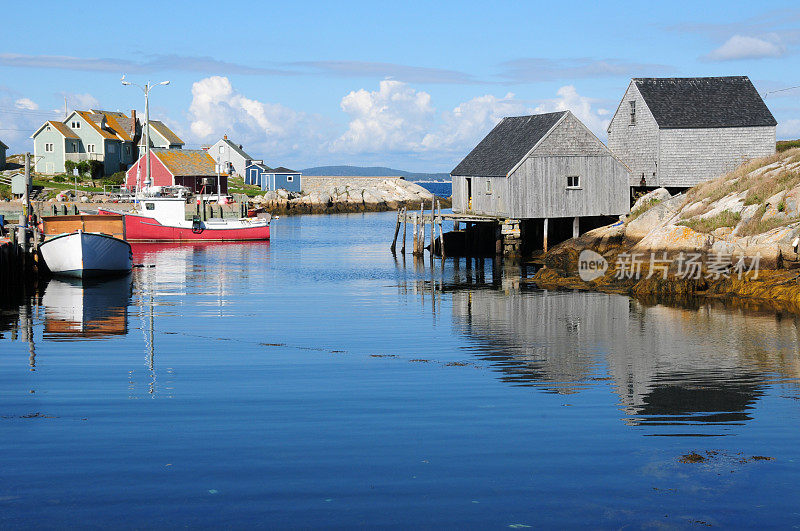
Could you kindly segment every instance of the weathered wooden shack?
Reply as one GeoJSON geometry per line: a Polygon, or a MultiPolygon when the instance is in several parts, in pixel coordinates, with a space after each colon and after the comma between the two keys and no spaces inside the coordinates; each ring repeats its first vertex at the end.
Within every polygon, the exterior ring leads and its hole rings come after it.
{"type": "Polygon", "coordinates": [[[499,220],[505,255],[517,255],[521,248],[547,248],[547,242],[560,241],[610,221],[612,217],[629,212],[629,171],[587,127],[569,111],[504,118],[461,162],[451,173],[453,190],[453,213],[499,220]]]}
{"type": "Polygon", "coordinates": [[[717,177],[733,169],[750,158],[767,156],[776,152],[776,120],[747,76],[732,76],[727,77],[677,78],[636,78],[632,79],[608,127],[608,146],[631,170],[631,186],[640,190],[664,187],[678,191],[717,177]]]}

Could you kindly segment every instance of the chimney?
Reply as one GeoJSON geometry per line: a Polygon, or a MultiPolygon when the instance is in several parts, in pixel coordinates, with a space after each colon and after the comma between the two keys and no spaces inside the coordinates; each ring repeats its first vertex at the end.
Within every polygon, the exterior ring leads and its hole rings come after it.
{"type": "Polygon", "coordinates": [[[227,134],[225,134],[224,137],[225,140],[229,139],[228,138],[227,134]]]}
{"type": "Polygon", "coordinates": [[[136,110],[132,108],[131,113],[131,130],[130,134],[131,138],[136,138],[137,124],[136,110]]]}

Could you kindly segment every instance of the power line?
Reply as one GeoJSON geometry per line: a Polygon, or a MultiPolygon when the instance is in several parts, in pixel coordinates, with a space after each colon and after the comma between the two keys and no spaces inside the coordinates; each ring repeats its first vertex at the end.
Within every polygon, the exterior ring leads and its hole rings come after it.
{"type": "Polygon", "coordinates": [[[782,92],[796,89],[800,88],[800,85],[796,86],[775,90],[766,92],[763,94],[763,98],[764,97],[768,96],[766,95],[782,92]]]}

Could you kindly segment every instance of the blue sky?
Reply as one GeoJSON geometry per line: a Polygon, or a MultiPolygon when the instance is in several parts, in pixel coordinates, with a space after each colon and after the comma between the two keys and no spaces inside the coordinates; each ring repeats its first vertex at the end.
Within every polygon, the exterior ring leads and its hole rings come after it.
{"type": "MultiPolygon", "coordinates": [[[[164,2],[133,10],[130,4],[72,2],[17,3],[13,19],[31,23],[6,25],[0,35],[0,138],[15,152],[33,148],[28,136],[46,119],[61,116],[66,95],[69,107],[143,111],[142,93],[118,82],[124,72],[133,81],[170,79],[171,85],[153,90],[150,116],[167,121],[192,148],[209,143],[226,133],[268,164],[304,167],[326,164],[384,165],[417,171],[449,171],[502,116],[570,109],[604,140],[606,125],[631,77],[748,75],[761,93],[800,85],[800,10],[794,2],[668,2],[664,3],[442,2],[293,2],[164,2]]],[[[800,89],[768,94],[765,100],[779,123],[778,138],[800,138],[800,89]]]]}

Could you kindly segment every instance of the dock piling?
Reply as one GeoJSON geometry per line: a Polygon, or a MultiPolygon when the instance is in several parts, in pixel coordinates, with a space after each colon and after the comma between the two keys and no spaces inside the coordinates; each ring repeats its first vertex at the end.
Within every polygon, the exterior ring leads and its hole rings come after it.
{"type": "Polygon", "coordinates": [[[400,227],[401,219],[400,221],[401,209],[398,208],[397,215],[396,224],[393,241],[391,245],[391,250],[392,254],[396,254],[396,245],[400,227]]]}
{"type": "Polygon", "coordinates": [[[407,219],[407,207],[403,207],[403,236],[402,240],[401,253],[405,255],[406,245],[406,241],[407,219]]]}

